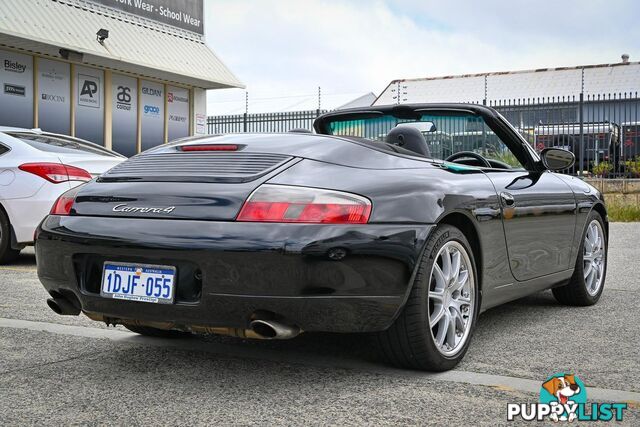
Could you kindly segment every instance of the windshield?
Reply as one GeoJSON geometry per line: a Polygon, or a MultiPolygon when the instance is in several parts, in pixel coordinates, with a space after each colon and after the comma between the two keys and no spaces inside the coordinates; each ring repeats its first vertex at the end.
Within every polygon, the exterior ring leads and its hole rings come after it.
{"type": "Polygon", "coordinates": [[[84,141],[60,136],[26,133],[12,132],[7,134],[22,141],[28,145],[41,151],[62,154],[76,154],[89,153],[94,155],[110,157],[120,157],[119,155],[97,145],[84,141]]]}
{"type": "Polygon", "coordinates": [[[347,120],[337,117],[335,121],[329,121],[327,129],[329,134],[343,136],[359,137],[383,142],[390,131],[398,125],[409,126],[418,129],[424,138],[430,158],[445,160],[453,155],[464,151],[478,154],[490,160],[496,160],[512,167],[521,167],[521,164],[504,143],[489,127],[482,117],[471,113],[453,111],[455,112],[431,112],[405,119],[389,115],[365,115],[347,120]]]}

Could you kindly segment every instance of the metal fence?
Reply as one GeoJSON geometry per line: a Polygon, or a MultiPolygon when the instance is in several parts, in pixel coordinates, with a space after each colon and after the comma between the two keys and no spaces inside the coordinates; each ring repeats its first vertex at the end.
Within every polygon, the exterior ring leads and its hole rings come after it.
{"type": "Polygon", "coordinates": [[[232,115],[210,116],[207,121],[208,129],[208,134],[217,134],[251,132],[263,133],[276,132],[286,132],[290,130],[299,128],[308,129],[312,129],[313,121],[320,115],[329,110],[306,110],[300,111],[273,113],[247,114],[232,115]]]}
{"type": "MultiPolygon", "coordinates": [[[[638,92],[600,95],[584,95],[569,97],[522,99],[499,101],[478,101],[496,109],[516,128],[535,149],[539,151],[546,147],[561,147],[572,151],[576,157],[576,165],[566,173],[587,176],[640,178],[640,98],[638,92]]],[[[245,132],[285,132],[295,128],[312,129],[313,120],[327,110],[310,110],[294,112],[216,116],[207,118],[209,134],[245,132]]]]}
{"type": "Polygon", "coordinates": [[[569,173],[574,174],[607,177],[640,177],[640,99],[637,92],[558,98],[536,99],[524,99],[505,101],[491,101],[485,103],[496,109],[510,121],[532,145],[537,151],[547,147],[560,147],[572,151],[576,157],[576,164],[569,173]]]}

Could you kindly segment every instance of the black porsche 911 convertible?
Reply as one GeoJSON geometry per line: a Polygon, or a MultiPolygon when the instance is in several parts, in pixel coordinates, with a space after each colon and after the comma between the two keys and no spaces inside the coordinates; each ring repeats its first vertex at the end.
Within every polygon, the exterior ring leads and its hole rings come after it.
{"type": "Polygon", "coordinates": [[[290,339],[303,331],[372,332],[390,362],[413,369],[444,370],[452,368],[466,353],[480,311],[550,287],[559,303],[582,306],[595,304],[602,294],[606,272],[608,220],[601,193],[579,179],[551,172],[568,168],[575,162],[572,153],[550,147],[538,154],[503,117],[488,107],[463,104],[422,104],[363,108],[327,113],[314,122],[315,133],[300,131],[278,134],[245,134],[190,137],[154,148],[125,161],[98,178],[61,196],[37,232],[36,251],[39,277],[51,297],[47,303],[57,313],[67,315],[85,314],[92,319],[122,326],[145,335],[177,335],[189,333],[217,333],[249,338],[290,339]]]}

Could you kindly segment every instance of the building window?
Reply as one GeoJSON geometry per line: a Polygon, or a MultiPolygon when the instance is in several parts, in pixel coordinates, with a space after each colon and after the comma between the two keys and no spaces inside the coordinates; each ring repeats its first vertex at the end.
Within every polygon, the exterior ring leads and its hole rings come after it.
{"type": "Polygon", "coordinates": [[[129,157],[137,154],[137,130],[138,108],[138,87],[136,78],[116,74],[112,74],[112,103],[111,107],[112,115],[112,149],[121,154],[129,157]]]}
{"type": "Polygon", "coordinates": [[[86,67],[76,66],[75,71],[74,99],[75,105],[75,136],[95,143],[100,145],[104,145],[104,71],[86,67]]]}
{"type": "Polygon", "coordinates": [[[27,55],[19,54],[0,50],[0,112],[0,125],[27,128],[33,127],[33,58],[27,55]]]}
{"type": "Polygon", "coordinates": [[[70,134],[70,64],[46,59],[38,59],[38,92],[37,96],[38,108],[38,127],[49,132],[64,134],[70,134]]]}
{"type": "Polygon", "coordinates": [[[142,109],[141,116],[141,152],[164,143],[164,87],[162,84],[141,80],[141,100],[140,104],[142,109]]]}
{"type": "Polygon", "coordinates": [[[189,90],[177,87],[167,86],[167,99],[168,141],[184,137],[189,135],[189,90]]]}

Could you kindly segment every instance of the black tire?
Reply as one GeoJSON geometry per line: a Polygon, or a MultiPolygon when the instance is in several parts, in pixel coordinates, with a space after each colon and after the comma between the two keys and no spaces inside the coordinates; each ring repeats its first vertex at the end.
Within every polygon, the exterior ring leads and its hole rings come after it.
{"type": "Polygon", "coordinates": [[[607,252],[608,244],[608,238],[602,217],[597,211],[592,211],[589,215],[586,221],[586,225],[581,237],[581,242],[578,250],[578,254],[573,275],[566,285],[552,289],[553,295],[559,303],[570,306],[590,306],[596,304],[600,298],[604,288],[606,276],[608,256],[607,252]],[[593,221],[598,221],[604,236],[603,242],[604,258],[604,267],[602,273],[601,283],[598,292],[592,295],[587,290],[584,275],[584,254],[585,238],[587,233],[588,227],[593,221]]]}
{"type": "Polygon", "coordinates": [[[167,330],[144,326],[130,325],[124,325],[127,329],[133,332],[137,333],[141,335],[154,337],[165,338],[182,338],[191,336],[192,334],[188,332],[177,330],[167,330]]]}
{"type": "Polygon", "coordinates": [[[464,234],[454,226],[448,225],[439,225],[427,242],[409,297],[401,313],[390,328],[377,334],[379,346],[384,357],[391,363],[399,367],[431,371],[444,371],[454,368],[464,356],[470,343],[475,326],[479,310],[478,277],[473,252],[464,234]],[[472,312],[468,316],[470,323],[468,335],[455,355],[447,356],[441,353],[436,345],[431,329],[428,325],[430,316],[429,311],[429,289],[431,285],[431,271],[441,248],[450,241],[456,241],[463,246],[469,257],[474,280],[473,290],[474,300],[472,312]]]}
{"type": "Polygon", "coordinates": [[[11,249],[11,229],[9,220],[4,211],[0,207],[0,265],[8,263],[14,261],[18,256],[21,250],[11,249]]]}

